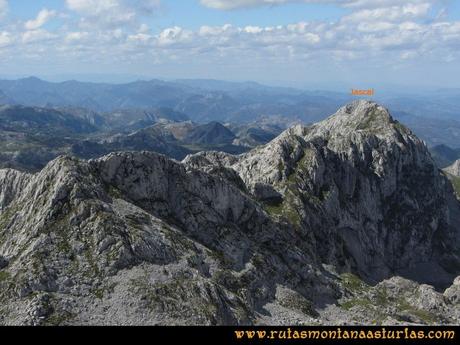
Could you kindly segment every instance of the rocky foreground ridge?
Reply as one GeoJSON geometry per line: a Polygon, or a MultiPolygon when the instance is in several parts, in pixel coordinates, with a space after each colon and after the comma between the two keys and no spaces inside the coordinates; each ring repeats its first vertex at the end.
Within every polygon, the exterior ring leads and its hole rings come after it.
{"type": "Polygon", "coordinates": [[[455,324],[460,323],[460,262],[460,207],[451,183],[435,165],[425,145],[407,129],[393,119],[384,108],[374,103],[361,101],[348,105],[326,120],[309,127],[294,127],[266,145],[239,156],[210,152],[189,156],[181,163],[154,153],[114,153],[97,160],[84,161],[69,157],[61,157],[48,164],[40,173],[30,174],[0,169],[0,324],[144,325],[153,324],[298,324],[376,323],[455,324]]]}

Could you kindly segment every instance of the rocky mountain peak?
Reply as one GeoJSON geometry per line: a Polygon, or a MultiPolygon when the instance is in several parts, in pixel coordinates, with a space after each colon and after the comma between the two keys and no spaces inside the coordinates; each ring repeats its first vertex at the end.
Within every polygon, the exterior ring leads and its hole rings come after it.
{"type": "Polygon", "coordinates": [[[351,102],[346,105],[342,107],[337,111],[336,116],[364,116],[371,111],[375,110],[379,110],[386,114],[390,118],[391,116],[385,108],[377,103],[373,101],[365,100],[357,100],[352,102],[351,102]]]}
{"type": "Polygon", "coordinates": [[[362,169],[373,169],[378,176],[384,173],[383,168],[384,160],[391,159],[386,155],[392,155],[391,161],[397,161],[402,157],[413,160],[413,164],[418,165],[426,163],[433,171],[437,170],[425,145],[409,130],[392,118],[387,109],[374,102],[366,101],[355,101],[341,108],[333,115],[325,120],[311,126],[297,125],[287,130],[268,144],[243,155],[235,165],[235,169],[240,171],[242,179],[251,187],[258,183],[278,184],[289,177],[299,164],[318,161],[324,150],[340,155],[344,159],[352,161],[354,165],[360,165],[362,169]]]}
{"type": "Polygon", "coordinates": [[[338,117],[343,117],[351,119],[359,120],[359,119],[367,116],[371,112],[379,112],[380,114],[384,114],[388,121],[391,119],[391,116],[385,108],[379,104],[373,101],[365,100],[356,100],[349,103],[338,109],[338,111],[333,115],[329,118],[338,117]]]}
{"type": "Polygon", "coordinates": [[[412,136],[415,140],[415,136],[405,127],[394,119],[386,108],[372,101],[359,100],[351,103],[341,108],[333,115],[325,120],[313,125],[309,132],[308,137],[320,136],[326,139],[331,138],[335,140],[346,138],[353,140],[363,141],[370,137],[376,137],[382,139],[397,141],[401,141],[401,136],[412,136]]]}
{"type": "MultiPolygon", "coordinates": [[[[255,198],[266,205],[268,212],[279,219],[286,221],[313,238],[315,249],[325,262],[359,271],[371,279],[380,279],[396,272],[420,277],[419,266],[425,265],[424,279],[431,283],[445,279],[446,284],[450,279],[449,274],[433,262],[433,257],[440,254],[439,248],[445,245],[452,247],[458,237],[458,203],[451,203],[452,193],[449,181],[439,172],[425,144],[409,130],[394,120],[386,109],[377,103],[366,101],[356,101],[342,108],[328,119],[308,127],[298,126],[289,129],[268,144],[238,157],[237,161],[219,158],[218,165],[228,162],[228,166],[237,172],[255,198]]],[[[440,260],[448,266],[460,267],[459,257],[454,255],[440,260]]],[[[207,157],[207,165],[212,157],[207,157]]]]}

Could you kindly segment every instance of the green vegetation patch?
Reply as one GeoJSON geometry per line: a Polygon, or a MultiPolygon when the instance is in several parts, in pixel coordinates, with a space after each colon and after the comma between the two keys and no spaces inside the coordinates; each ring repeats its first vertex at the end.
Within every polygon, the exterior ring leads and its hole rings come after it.
{"type": "Polygon", "coordinates": [[[342,309],[349,310],[356,306],[361,307],[368,309],[370,309],[374,306],[371,300],[367,298],[353,298],[355,299],[351,299],[344,302],[340,305],[342,309]]]}
{"type": "Polygon", "coordinates": [[[298,310],[304,314],[310,316],[317,317],[319,316],[318,312],[314,309],[313,303],[299,294],[295,293],[297,294],[290,295],[280,301],[280,305],[286,308],[297,310],[298,310]]]}
{"type": "Polygon", "coordinates": [[[11,279],[11,276],[9,272],[5,271],[0,271],[0,284],[7,282],[11,279]]]}
{"type": "Polygon", "coordinates": [[[436,322],[437,321],[437,317],[432,313],[428,311],[417,308],[410,304],[405,300],[400,298],[397,302],[397,310],[401,312],[406,312],[416,317],[424,322],[428,324],[432,324],[436,322]]]}
{"type": "Polygon", "coordinates": [[[118,199],[122,199],[123,197],[122,193],[119,189],[112,185],[109,185],[107,188],[108,193],[111,198],[118,199]]]}
{"type": "Polygon", "coordinates": [[[65,324],[69,321],[75,318],[75,315],[72,314],[67,312],[59,313],[55,312],[47,318],[45,322],[45,326],[60,326],[65,324]]]}
{"type": "Polygon", "coordinates": [[[17,205],[12,205],[10,204],[0,215],[0,240],[1,238],[1,234],[5,229],[11,223],[14,216],[19,212],[21,208],[17,205]]]}
{"type": "Polygon", "coordinates": [[[289,190],[286,193],[285,198],[281,204],[277,205],[264,205],[266,212],[270,215],[274,217],[282,217],[284,218],[295,227],[300,227],[302,219],[300,214],[297,208],[298,200],[296,196],[289,190]]]}
{"type": "Polygon", "coordinates": [[[213,302],[209,300],[211,285],[203,283],[185,276],[178,276],[171,280],[164,282],[159,282],[151,284],[144,278],[139,278],[130,281],[136,291],[136,294],[146,301],[149,308],[152,312],[166,312],[171,315],[178,318],[185,318],[200,315],[208,319],[213,319],[217,313],[217,308],[213,302]]]}
{"type": "Polygon", "coordinates": [[[396,129],[397,129],[401,132],[406,133],[408,132],[408,130],[404,125],[397,121],[396,121],[394,125],[396,129]]]}
{"type": "Polygon", "coordinates": [[[458,197],[460,198],[460,177],[454,176],[450,174],[447,174],[448,177],[451,182],[454,189],[458,197]]]}
{"type": "Polygon", "coordinates": [[[358,125],[356,129],[359,130],[366,130],[370,131],[376,129],[380,123],[379,119],[380,117],[380,111],[375,109],[374,109],[368,113],[365,120],[358,125]]]}
{"type": "Polygon", "coordinates": [[[357,276],[351,273],[345,273],[341,275],[342,282],[344,287],[353,292],[357,293],[366,291],[370,289],[370,286],[368,285],[364,282],[357,276]]]}

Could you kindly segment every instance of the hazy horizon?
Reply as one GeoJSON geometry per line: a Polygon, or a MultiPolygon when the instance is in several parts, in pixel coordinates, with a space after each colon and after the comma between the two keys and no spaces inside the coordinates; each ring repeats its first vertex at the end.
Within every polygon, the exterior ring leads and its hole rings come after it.
{"type": "Polygon", "coordinates": [[[351,94],[350,89],[363,87],[374,88],[376,97],[382,96],[409,95],[423,95],[427,93],[440,92],[451,90],[458,90],[460,87],[444,87],[441,85],[411,85],[387,83],[371,84],[336,83],[300,83],[285,81],[265,81],[245,79],[234,79],[196,78],[165,78],[152,76],[108,75],[62,75],[58,76],[24,75],[0,75],[0,80],[8,80],[12,81],[25,79],[36,78],[46,82],[55,83],[59,83],[73,81],[85,83],[122,85],[137,82],[147,82],[157,80],[167,82],[202,81],[207,82],[218,82],[239,84],[250,83],[254,83],[263,86],[277,88],[284,88],[307,92],[332,92],[347,95],[351,94]]]}

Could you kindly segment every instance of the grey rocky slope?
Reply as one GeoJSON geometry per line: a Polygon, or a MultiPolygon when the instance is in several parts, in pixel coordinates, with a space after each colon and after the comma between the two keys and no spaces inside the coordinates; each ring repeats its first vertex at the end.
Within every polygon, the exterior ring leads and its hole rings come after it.
{"type": "Polygon", "coordinates": [[[57,158],[38,174],[19,173],[13,170],[1,170],[0,178],[0,324],[258,324],[371,323],[459,323],[459,280],[442,293],[404,278],[389,278],[395,274],[410,275],[401,270],[401,265],[418,271],[413,278],[419,281],[429,281],[447,287],[460,272],[458,262],[458,205],[448,181],[436,168],[422,143],[406,129],[393,120],[384,109],[373,103],[356,103],[342,109],[327,121],[308,128],[298,127],[289,130],[267,145],[240,156],[212,152],[190,156],[180,163],[154,153],[117,153],[95,160],[85,161],[67,157],[57,158]],[[429,273],[434,266],[441,272],[436,279],[429,273]]]}
{"type": "Polygon", "coordinates": [[[458,160],[453,163],[453,164],[446,168],[444,170],[448,173],[455,176],[460,177],[460,160],[458,160]]]}

